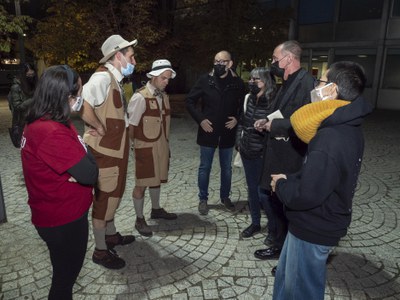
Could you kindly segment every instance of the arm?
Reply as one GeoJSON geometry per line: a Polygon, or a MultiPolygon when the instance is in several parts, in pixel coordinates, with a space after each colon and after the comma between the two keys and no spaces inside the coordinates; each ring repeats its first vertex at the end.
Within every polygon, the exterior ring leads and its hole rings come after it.
{"type": "Polygon", "coordinates": [[[293,210],[306,210],[311,209],[320,205],[333,193],[340,180],[340,172],[332,158],[329,157],[327,153],[319,151],[311,151],[308,156],[305,163],[300,171],[291,175],[287,175],[287,179],[281,178],[276,180],[275,190],[280,200],[289,208],[293,210]]]}
{"type": "Polygon", "coordinates": [[[18,111],[22,110],[21,104],[22,105],[23,103],[22,92],[20,87],[19,84],[15,83],[11,86],[10,93],[12,109],[14,111],[18,111]]]}
{"type": "Polygon", "coordinates": [[[86,101],[84,101],[82,109],[81,116],[82,120],[92,128],[89,132],[91,135],[98,136],[104,136],[105,134],[105,128],[96,115],[92,106],[86,101]]]}
{"type": "Polygon", "coordinates": [[[269,132],[270,130],[270,136],[273,137],[284,137],[295,136],[295,134],[292,128],[289,117],[288,119],[284,118],[285,119],[274,119],[270,121],[269,132]]]}
{"type": "Polygon", "coordinates": [[[238,123],[239,118],[244,110],[243,109],[244,102],[245,97],[248,97],[245,92],[245,87],[243,81],[240,79],[238,79],[239,83],[239,100],[238,107],[236,111],[236,114],[232,116],[228,116],[229,122],[228,120],[225,124],[225,127],[228,129],[234,129],[235,127],[238,123]]]}
{"type": "Polygon", "coordinates": [[[76,164],[66,171],[77,181],[77,182],[83,185],[95,185],[97,181],[98,177],[98,168],[94,157],[89,150],[88,150],[87,154],[76,164]]]}
{"type": "Polygon", "coordinates": [[[202,96],[203,95],[202,80],[202,76],[195,84],[190,91],[187,97],[185,102],[186,108],[194,120],[199,124],[204,120],[207,119],[197,107],[198,102],[202,96]]]}

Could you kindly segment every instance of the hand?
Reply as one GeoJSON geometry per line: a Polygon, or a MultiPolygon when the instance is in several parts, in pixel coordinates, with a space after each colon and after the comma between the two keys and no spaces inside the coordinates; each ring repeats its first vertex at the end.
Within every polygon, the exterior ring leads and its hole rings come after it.
{"type": "Polygon", "coordinates": [[[70,182],[75,182],[76,184],[77,180],[73,177],[72,176],[67,180],[70,182]]]}
{"type": "Polygon", "coordinates": [[[287,179],[287,176],[284,174],[272,174],[271,177],[272,179],[270,184],[273,192],[275,192],[276,184],[276,182],[280,179],[287,179]]]}
{"type": "Polygon", "coordinates": [[[228,117],[229,121],[225,123],[225,127],[229,129],[232,129],[236,126],[237,122],[236,118],[234,117],[228,117]]]}
{"type": "Polygon", "coordinates": [[[269,121],[268,122],[264,124],[264,129],[269,132],[271,131],[271,127],[272,121],[273,120],[269,121]]]}
{"type": "Polygon", "coordinates": [[[264,127],[264,125],[268,122],[267,119],[262,119],[255,121],[254,126],[255,129],[260,132],[263,131],[264,127]]]}
{"type": "Polygon", "coordinates": [[[90,135],[97,137],[103,136],[105,135],[105,131],[103,126],[96,128],[92,128],[87,131],[90,135]]]}
{"type": "Polygon", "coordinates": [[[212,121],[211,123],[208,119],[204,119],[200,124],[200,125],[204,131],[209,133],[213,132],[212,121]]]}

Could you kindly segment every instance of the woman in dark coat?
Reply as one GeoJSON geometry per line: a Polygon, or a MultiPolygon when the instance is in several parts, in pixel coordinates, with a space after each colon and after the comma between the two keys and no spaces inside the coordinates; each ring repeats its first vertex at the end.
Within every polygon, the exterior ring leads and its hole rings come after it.
{"type": "Polygon", "coordinates": [[[251,218],[251,224],[242,233],[242,237],[247,238],[252,236],[260,230],[261,209],[264,209],[267,215],[269,215],[267,194],[260,189],[259,184],[259,178],[262,171],[263,159],[263,155],[265,144],[266,132],[260,132],[255,129],[253,125],[256,120],[264,118],[268,114],[269,108],[275,95],[276,85],[268,69],[264,67],[259,67],[252,70],[250,75],[249,88],[250,93],[246,95],[245,99],[244,110],[238,125],[236,141],[236,148],[240,153],[245,173],[248,190],[248,199],[251,218]]]}

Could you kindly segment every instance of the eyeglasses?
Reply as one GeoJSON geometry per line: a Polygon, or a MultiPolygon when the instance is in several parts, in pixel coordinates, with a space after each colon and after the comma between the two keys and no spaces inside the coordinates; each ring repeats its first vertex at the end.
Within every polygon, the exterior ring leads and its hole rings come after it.
{"type": "Polygon", "coordinates": [[[285,56],[280,59],[279,60],[276,56],[272,56],[272,61],[275,62],[279,62],[284,59],[284,58],[288,56],[289,55],[285,55],[285,56]]]}
{"type": "Polygon", "coordinates": [[[314,87],[316,88],[317,87],[322,83],[325,83],[326,86],[328,84],[332,82],[323,80],[319,79],[316,79],[314,83],[314,87]]]}
{"type": "Polygon", "coordinates": [[[214,65],[225,65],[231,60],[214,60],[214,65]]]}
{"type": "Polygon", "coordinates": [[[258,77],[252,77],[248,80],[251,81],[259,81],[262,80],[258,77]]]}

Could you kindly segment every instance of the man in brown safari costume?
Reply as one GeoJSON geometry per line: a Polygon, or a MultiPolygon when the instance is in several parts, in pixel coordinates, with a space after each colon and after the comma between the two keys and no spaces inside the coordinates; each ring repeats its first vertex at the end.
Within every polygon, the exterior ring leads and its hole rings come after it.
{"type": "Polygon", "coordinates": [[[85,125],[84,141],[87,143],[95,157],[99,170],[98,184],[96,188],[92,214],[93,220],[93,229],[96,247],[92,257],[93,262],[110,269],[119,269],[125,267],[125,261],[118,256],[113,248],[117,245],[124,245],[132,243],[135,239],[133,235],[123,236],[117,232],[114,223],[114,217],[125,189],[129,151],[128,120],[126,110],[126,103],[121,85],[122,79],[132,74],[136,63],[133,48],[137,43],[137,39],[129,42],[118,35],[112,35],[103,43],[101,50],[104,57],[100,61],[101,65],[84,86],[82,95],[85,100],[82,115],[85,125]]]}
{"type": "Polygon", "coordinates": [[[172,220],[177,218],[176,214],[166,212],[160,205],[160,184],[168,181],[168,172],[170,152],[168,143],[170,127],[170,108],[168,95],[164,91],[170,80],[176,76],[176,72],[173,70],[169,61],[164,59],[153,61],[152,70],[146,75],[150,79],[145,86],[138,90],[132,97],[128,105],[129,123],[129,131],[130,137],[134,145],[135,159],[135,187],[132,194],[135,209],[137,217],[135,227],[140,234],[144,236],[152,236],[152,230],[147,224],[143,215],[144,197],[146,187],[149,187],[149,192],[152,206],[151,219],[163,219],[172,220]]]}

